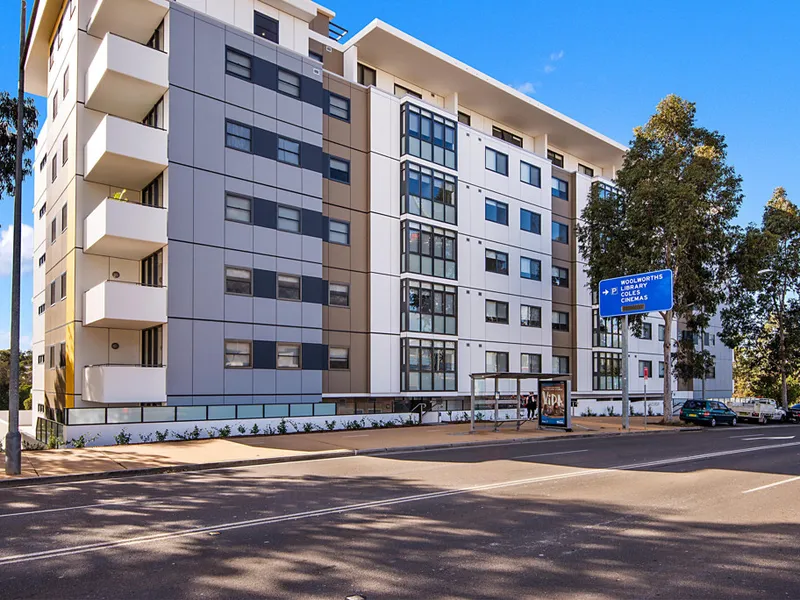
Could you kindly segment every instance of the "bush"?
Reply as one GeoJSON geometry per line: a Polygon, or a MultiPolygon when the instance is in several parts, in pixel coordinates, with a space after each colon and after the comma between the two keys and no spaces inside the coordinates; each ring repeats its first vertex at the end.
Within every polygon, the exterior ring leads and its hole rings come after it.
{"type": "Polygon", "coordinates": [[[245,435],[246,431],[247,431],[245,426],[241,424],[239,426],[238,424],[237,430],[241,435],[245,435]]]}
{"type": "Polygon", "coordinates": [[[130,444],[131,439],[131,435],[123,428],[118,434],[114,436],[115,443],[118,445],[126,445],[130,444]]]}
{"type": "Polygon", "coordinates": [[[32,408],[32,400],[30,397],[26,398],[22,401],[23,409],[24,410],[31,410],[32,408]]]}
{"type": "Polygon", "coordinates": [[[137,435],[142,443],[149,443],[152,441],[153,433],[149,433],[145,435],[141,434],[137,435]]]}
{"type": "Polygon", "coordinates": [[[615,411],[613,405],[609,405],[611,406],[606,407],[606,412],[609,417],[611,417],[615,416],[615,411]]]}
{"type": "Polygon", "coordinates": [[[250,432],[251,435],[258,435],[260,431],[258,424],[254,424],[251,429],[250,432]]]}
{"type": "Polygon", "coordinates": [[[55,449],[60,448],[63,444],[63,439],[59,437],[52,433],[48,436],[47,447],[49,449],[55,449]]]}
{"type": "Polygon", "coordinates": [[[170,433],[168,429],[161,432],[157,430],[155,432],[155,437],[157,442],[163,442],[168,438],[169,434],[170,433]]]}
{"type": "Polygon", "coordinates": [[[314,429],[314,424],[309,422],[303,424],[303,430],[305,433],[309,433],[313,431],[314,429]]]}
{"type": "Polygon", "coordinates": [[[326,420],[325,423],[325,427],[328,431],[332,431],[335,430],[337,424],[335,420],[330,421],[326,420]]]}
{"type": "Polygon", "coordinates": [[[97,434],[88,437],[84,434],[83,434],[77,438],[72,439],[66,442],[74,448],[84,448],[88,444],[90,444],[99,438],[101,434],[97,434]]]}
{"type": "Polygon", "coordinates": [[[282,435],[287,433],[287,427],[286,420],[282,418],[277,427],[277,430],[278,434],[282,435]]]}
{"type": "Polygon", "coordinates": [[[220,438],[226,438],[230,436],[231,434],[231,429],[230,425],[226,425],[218,430],[220,438]]]}

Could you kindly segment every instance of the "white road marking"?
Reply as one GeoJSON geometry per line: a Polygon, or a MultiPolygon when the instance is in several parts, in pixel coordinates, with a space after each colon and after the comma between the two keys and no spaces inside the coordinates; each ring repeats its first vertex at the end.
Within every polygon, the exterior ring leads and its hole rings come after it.
{"type": "Polygon", "coordinates": [[[751,439],[755,439],[760,437],[764,435],[765,434],[752,435],[754,434],[747,434],[749,435],[739,436],[730,436],[729,439],[740,439],[744,438],[751,439]]]}
{"type": "Polygon", "coordinates": [[[758,487],[747,490],[742,492],[744,494],[760,491],[795,481],[800,481],[800,476],[794,477],[773,483],[758,487]]]}
{"type": "Polygon", "coordinates": [[[370,435],[368,434],[360,434],[356,435],[351,435],[341,436],[344,438],[350,438],[367,437],[370,435]]]}
{"type": "Polygon", "coordinates": [[[749,441],[756,440],[760,441],[765,440],[787,440],[794,439],[796,436],[769,436],[765,437],[751,437],[743,438],[743,441],[749,441]]]}
{"type": "Polygon", "coordinates": [[[800,442],[789,443],[747,448],[680,457],[594,469],[588,469],[532,478],[471,486],[450,490],[392,498],[367,502],[237,522],[231,522],[176,531],[166,532],[117,540],[9,556],[0,558],[0,566],[8,565],[99,551],[121,547],[144,544],[151,542],[195,536],[213,531],[227,531],[351,512],[477,492],[488,491],[552,481],[658,466],[662,466],[711,458],[791,447],[800,446],[800,442]]]}
{"type": "Polygon", "coordinates": [[[583,450],[579,450],[556,452],[537,454],[525,455],[513,457],[511,459],[526,458],[541,457],[550,456],[570,454],[589,452],[585,449],[583,450]]]}
{"type": "Polygon", "coordinates": [[[147,501],[143,498],[136,498],[110,502],[103,502],[85,505],[46,509],[35,510],[20,512],[0,514],[0,518],[48,513],[75,510],[80,510],[101,508],[128,505],[133,503],[147,501]]]}

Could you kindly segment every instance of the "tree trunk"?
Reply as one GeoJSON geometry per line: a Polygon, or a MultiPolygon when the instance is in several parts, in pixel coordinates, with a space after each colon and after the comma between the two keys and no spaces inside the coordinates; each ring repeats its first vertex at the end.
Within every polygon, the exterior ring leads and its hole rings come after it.
{"type": "Polygon", "coordinates": [[[779,340],[780,344],[779,348],[780,354],[781,395],[781,401],[782,407],[788,414],[788,394],[786,368],[786,360],[785,356],[786,352],[785,343],[785,336],[783,324],[783,315],[779,315],[779,340]]]}
{"type": "Polygon", "coordinates": [[[671,355],[671,326],[673,318],[672,310],[661,313],[664,319],[665,327],[663,346],[664,369],[663,400],[663,406],[664,422],[671,423],[673,419],[672,410],[672,378],[671,355]]]}

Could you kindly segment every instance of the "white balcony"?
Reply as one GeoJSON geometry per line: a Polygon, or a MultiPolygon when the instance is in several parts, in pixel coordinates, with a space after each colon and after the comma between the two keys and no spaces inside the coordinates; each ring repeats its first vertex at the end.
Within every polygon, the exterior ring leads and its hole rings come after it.
{"type": "Polygon", "coordinates": [[[149,40],[166,15],[169,9],[169,0],[98,0],[90,18],[87,30],[89,34],[98,37],[103,37],[110,32],[143,44],[149,40]]]}
{"type": "Polygon", "coordinates": [[[107,34],[100,46],[87,71],[86,80],[86,106],[92,109],[140,122],[164,94],[168,87],[168,55],[162,52],[112,34],[107,34]]]}
{"type": "Polygon", "coordinates": [[[87,401],[106,404],[153,403],[162,403],[166,401],[166,367],[146,367],[135,365],[94,365],[85,367],[84,376],[83,399],[87,401]]]}
{"type": "Polygon", "coordinates": [[[167,132],[107,114],[89,139],[85,148],[85,180],[130,189],[141,190],[167,167],[167,132]]]}
{"type": "Polygon", "coordinates": [[[165,209],[107,198],[86,218],[84,226],[84,252],[92,254],[135,260],[140,260],[152,254],[167,244],[167,213],[165,209]]]}
{"type": "Polygon", "coordinates": [[[105,281],[84,293],[84,326],[123,329],[144,329],[167,322],[167,289],[163,287],[152,287],[118,281],[105,281]]]}

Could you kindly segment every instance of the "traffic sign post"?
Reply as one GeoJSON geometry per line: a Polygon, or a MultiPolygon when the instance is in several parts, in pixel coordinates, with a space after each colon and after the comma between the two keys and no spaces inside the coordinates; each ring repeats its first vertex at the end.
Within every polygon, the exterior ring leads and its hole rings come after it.
{"type": "MultiPolygon", "coordinates": [[[[599,283],[599,316],[603,318],[622,317],[622,353],[621,362],[623,429],[629,430],[630,420],[628,347],[629,315],[671,310],[673,306],[673,274],[670,269],[663,270],[603,280],[599,283]]],[[[647,409],[645,400],[645,415],[647,409]]]]}

